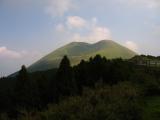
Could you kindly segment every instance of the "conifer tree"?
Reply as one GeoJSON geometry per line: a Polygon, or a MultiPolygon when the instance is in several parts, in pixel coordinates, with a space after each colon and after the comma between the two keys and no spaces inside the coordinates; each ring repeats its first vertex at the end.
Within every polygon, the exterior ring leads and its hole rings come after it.
{"type": "Polygon", "coordinates": [[[75,73],[75,77],[77,82],[78,94],[80,94],[81,96],[83,89],[84,86],[89,86],[90,82],[89,80],[88,82],[88,78],[89,76],[87,70],[88,72],[87,67],[87,62],[83,60],[82,59],[79,65],[75,67],[74,71],[75,73]]]}
{"type": "Polygon", "coordinates": [[[61,62],[58,70],[56,75],[56,79],[57,83],[56,83],[58,87],[58,91],[61,95],[62,96],[66,96],[73,95],[75,93],[76,89],[76,84],[73,77],[73,73],[72,68],[70,64],[70,62],[67,56],[64,56],[61,62]]]}
{"type": "Polygon", "coordinates": [[[17,79],[15,87],[15,96],[16,106],[21,109],[24,109],[29,110],[35,107],[37,107],[39,102],[38,93],[35,81],[34,80],[30,80],[26,67],[23,65],[17,76],[17,79]]]}

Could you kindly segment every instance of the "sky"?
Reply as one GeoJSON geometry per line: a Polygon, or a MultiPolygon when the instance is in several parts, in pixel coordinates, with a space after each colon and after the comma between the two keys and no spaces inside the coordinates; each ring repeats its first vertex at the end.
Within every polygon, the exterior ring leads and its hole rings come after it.
{"type": "Polygon", "coordinates": [[[158,56],[160,55],[160,1],[158,0],[0,0],[0,76],[8,75],[20,69],[21,65],[25,64],[27,67],[45,55],[58,48],[72,41],[94,43],[106,39],[112,40],[121,44],[131,49],[140,54],[147,54],[158,56]]]}

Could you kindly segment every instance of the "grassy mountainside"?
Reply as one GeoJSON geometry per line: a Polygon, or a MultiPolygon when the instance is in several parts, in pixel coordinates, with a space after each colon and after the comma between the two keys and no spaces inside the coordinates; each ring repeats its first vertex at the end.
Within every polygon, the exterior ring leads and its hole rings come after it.
{"type": "Polygon", "coordinates": [[[78,64],[82,59],[86,60],[90,58],[88,57],[94,56],[97,54],[99,54],[106,57],[106,58],[113,59],[111,58],[116,58],[120,57],[126,59],[130,58],[136,55],[136,53],[110,40],[104,40],[99,42],[98,42],[94,44],[90,44],[81,42],[73,42],[62,47],[54,51],[41,59],[29,67],[29,71],[45,70],[58,67],[60,61],[64,55],[67,55],[70,59],[72,65],[78,64]]]}

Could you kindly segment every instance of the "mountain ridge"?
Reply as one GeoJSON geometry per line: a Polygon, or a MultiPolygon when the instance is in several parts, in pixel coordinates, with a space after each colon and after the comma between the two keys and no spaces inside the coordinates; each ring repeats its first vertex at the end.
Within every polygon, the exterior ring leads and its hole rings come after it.
{"type": "Polygon", "coordinates": [[[86,60],[96,55],[97,54],[104,56],[109,59],[118,58],[128,59],[136,55],[136,53],[121,45],[111,40],[101,40],[101,41],[94,43],[76,42],[72,42],[61,47],[55,50],[47,55],[43,57],[35,63],[31,65],[28,69],[28,70],[32,72],[36,71],[40,71],[49,69],[53,68],[57,68],[63,56],[66,55],[70,58],[72,66],[73,65],[78,64],[82,59],[86,60]]]}

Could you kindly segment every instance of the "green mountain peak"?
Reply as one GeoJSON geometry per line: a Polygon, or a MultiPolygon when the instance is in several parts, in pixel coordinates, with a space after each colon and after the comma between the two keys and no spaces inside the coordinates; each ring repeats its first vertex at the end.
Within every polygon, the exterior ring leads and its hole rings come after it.
{"type": "Polygon", "coordinates": [[[128,59],[136,55],[136,53],[121,45],[111,40],[104,40],[97,42],[98,43],[91,44],[83,42],[72,42],[64,46],[57,49],[44,57],[29,67],[28,70],[32,72],[35,71],[40,71],[58,67],[61,60],[64,55],[66,55],[68,56],[70,60],[72,65],[78,64],[82,59],[87,60],[91,57],[96,55],[99,54],[109,59],[117,58],[122,57],[120,58],[128,59]]]}

